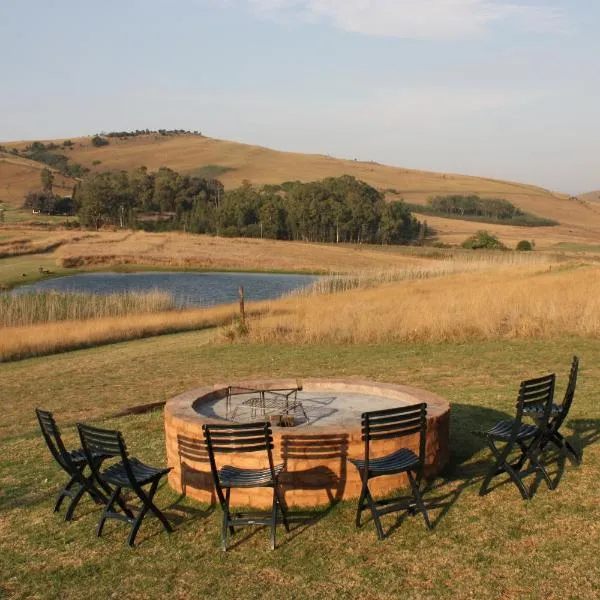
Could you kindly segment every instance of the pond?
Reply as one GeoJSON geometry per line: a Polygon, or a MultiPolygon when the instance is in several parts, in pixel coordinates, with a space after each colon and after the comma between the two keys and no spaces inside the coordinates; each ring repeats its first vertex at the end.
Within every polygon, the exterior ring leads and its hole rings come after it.
{"type": "Polygon", "coordinates": [[[238,289],[240,285],[244,287],[246,301],[273,299],[295,290],[311,284],[319,276],[307,275],[220,272],[216,273],[181,272],[149,272],[127,273],[103,272],[101,273],[87,273],[51,279],[19,287],[13,293],[23,293],[54,290],[65,292],[80,292],[103,294],[131,292],[166,291],[171,293],[178,307],[210,306],[238,301],[238,289]]]}

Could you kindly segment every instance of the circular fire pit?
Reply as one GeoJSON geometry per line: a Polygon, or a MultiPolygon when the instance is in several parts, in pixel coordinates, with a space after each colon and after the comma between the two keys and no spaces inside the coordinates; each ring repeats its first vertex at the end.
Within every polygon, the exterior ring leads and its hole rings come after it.
{"type": "MultiPolygon", "coordinates": [[[[169,400],[165,407],[165,427],[168,464],[173,468],[169,476],[169,484],[178,492],[204,502],[214,503],[216,499],[202,429],[204,423],[240,422],[270,420],[273,426],[274,449],[273,454],[275,462],[285,464],[280,480],[286,503],[290,506],[316,506],[335,501],[357,498],[362,487],[358,471],[346,461],[348,457],[362,458],[365,444],[361,439],[361,412],[426,402],[428,406],[426,456],[426,476],[433,476],[446,464],[449,454],[449,403],[431,392],[406,386],[364,381],[309,379],[300,384],[295,380],[261,380],[193,389],[169,400]]],[[[231,506],[271,507],[272,493],[269,488],[233,489],[231,493],[231,506]]],[[[259,453],[217,455],[217,465],[228,464],[244,468],[262,468],[267,466],[266,457],[259,453]]],[[[371,457],[382,456],[406,445],[418,453],[418,435],[410,437],[372,442],[371,457]]],[[[388,493],[393,490],[408,485],[405,474],[382,476],[370,481],[370,487],[375,495],[388,493]]]]}

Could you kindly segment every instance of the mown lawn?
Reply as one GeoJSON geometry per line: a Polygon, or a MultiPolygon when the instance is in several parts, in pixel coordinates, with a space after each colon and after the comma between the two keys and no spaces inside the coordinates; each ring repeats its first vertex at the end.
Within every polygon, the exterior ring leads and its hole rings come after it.
{"type": "MultiPolygon", "coordinates": [[[[574,339],[453,344],[357,346],[205,346],[202,332],[160,337],[0,365],[2,419],[0,423],[0,596],[12,598],[321,598],[597,598],[600,594],[600,450],[600,416],[596,391],[600,382],[600,341],[574,339]],[[77,419],[123,430],[132,453],[148,462],[165,463],[162,411],[132,417],[106,418],[123,407],[164,399],[188,388],[215,381],[252,377],[353,377],[404,383],[427,388],[449,399],[452,405],[451,464],[426,495],[436,527],[428,533],[420,516],[389,515],[383,522],[393,531],[385,541],[377,542],[372,522],[355,531],[353,503],[341,503],[285,535],[282,528],[277,551],[268,550],[268,531],[253,528],[236,534],[237,543],[226,555],[219,550],[220,511],[180,498],[165,484],[156,499],[176,527],[173,535],[165,534],[155,519],[147,518],[138,536],[139,546],[132,551],[125,545],[127,526],[109,521],[102,538],[93,536],[98,510],[88,499],[82,502],[71,524],[51,512],[56,491],[64,479],[42,442],[33,413],[35,405],[52,409],[63,426],[66,440],[74,444],[73,424],[77,419]],[[581,372],[572,412],[565,431],[585,452],[581,468],[566,464],[557,490],[549,491],[542,482],[532,502],[523,502],[514,484],[500,485],[483,499],[476,492],[491,458],[470,431],[483,428],[512,413],[519,380],[552,370],[558,375],[558,396],[562,397],[573,352],[581,357],[581,372]]],[[[555,459],[549,454],[553,474],[558,475],[555,459]]]]}

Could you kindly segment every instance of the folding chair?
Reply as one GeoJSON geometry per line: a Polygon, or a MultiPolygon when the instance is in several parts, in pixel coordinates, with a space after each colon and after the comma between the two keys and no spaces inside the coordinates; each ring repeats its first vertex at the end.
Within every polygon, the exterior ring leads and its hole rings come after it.
{"type": "Polygon", "coordinates": [[[516,407],[516,418],[499,422],[486,432],[474,432],[485,439],[496,460],[482,482],[479,494],[483,496],[489,491],[488,487],[493,477],[506,472],[518,488],[524,500],[530,499],[530,494],[523,484],[522,477],[528,473],[522,469],[528,460],[534,470],[541,473],[550,489],[554,489],[554,485],[547,472],[539,460],[542,442],[549,436],[549,422],[552,406],[555,383],[555,374],[521,382],[516,407]],[[537,425],[522,423],[525,413],[536,414],[537,425]],[[519,448],[520,454],[515,462],[509,464],[508,459],[515,446],[519,448]],[[498,443],[505,444],[503,448],[498,447],[498,443]]]}
{"type": "Polygon", "coordinates": [[[204,424],[203,428],[215,487],[223,512],[222,533],[222,549],[226,552],[228,531],[234,535],[234,526],[257,525],[271,525],[271,550],[275,549],[278,511],[280,511],[286,531],[289,531],[286,509],[280,497],[278,476],[284,465],[274,465],[272,453],[273,443],[271,425],[267,422],[243,424],[204,424]],[[230,492],[232,488],[254,488],[257,487],[273,487],[272,508],[270,512],[232,513],[230,509],[230,492]],[[268,468],[244,469],[227,465],[217,468],[215,455],[221,453],[249,453],[251,452],[265,452],[268,462],[268,468]]]}
{"type": "Polygon", "coordinates": [[[164,514],[156,507],[153,501],[160,479],[169,472],[171,468],[156,468],[145,464],[129,455],[121,432],[77,424],[84,452],[89,462],[96,453],[111,457],[121,458],[119,462],[115,462],[101,472],[98,464],[91,463],[94,479],[105,492],[109,498],[97,525],[97,536],[101,536],[102,530],[106,519],[111,518],[131,523],[131,529],[128,539],[129,546],[133,547],[136,535],[148,510],[152,511],[169,533],[172,529],[164,514]],[[121,496],[122,488],[130,488],[143,503],[136,517],[121,496]],[[122,512],[115,511],[115,504],[120,508],[122,512]],[[150,485],[149,490],[144,490],[145,485],[150,485]]]}
{"type": "MultiPolygon", "coordinates": [[[[51,412],[36,408],[35,412],[45,441],[52,455],[56,461],[69,477],[69,481],[60,491],[53,512],[58,512],[65,497],[72,498],[65,514],[65,521],[70,521],[77,505],[84,494],[88,493],[97,504],[106,503],[106,497],[93,485],[92,476],[86,476],[84,472],[88,464],[86,457],[82,449],[68,451],[65,447],[58,427],[51,412]]],[[[95,453],[92,458],[95,464],[100,465],[106,457],[95,453]]]]}
{"type": "Polygon", "coordinates": [[[362,413],[362,439],[365,443],[363,459],[348,459],[359,471],[362,481],[362,486],[356,516],[356,526],[360,527],[362,510],[370,509],[374,520],[379,541],[384,538],[380,517],[389,513],[407,509],[414,513],[418,509],[423,515],[427,528],[432,528],[426,508],[422,499],[420,487],[425,461],[427,403],[423,403],[410,406],[362,413]],[[379,476],[406,473],[412,490],[412,496],[391,498],[375,501],[368,486],[369,480],[379,476]],[[407,448],[402,448],[382,457],[370,458],[372,441],[399,438],[419,433],[419,456],[407,448]]]}
{"type": "Polygon", "coordinates": [[[561,406],[553,405],[547,433],[541,444],[542,451],[548,443],[552,443],[566,456],[570,455],[578,466],[581,462],[582,458],[582,454],[577,452],[570,443],[560,432],[560,428],[566,419],[570,410],[573,401],[577,380],[579,364],[579,360],[577,356],[573,356],[567,388],[561,406]]]}

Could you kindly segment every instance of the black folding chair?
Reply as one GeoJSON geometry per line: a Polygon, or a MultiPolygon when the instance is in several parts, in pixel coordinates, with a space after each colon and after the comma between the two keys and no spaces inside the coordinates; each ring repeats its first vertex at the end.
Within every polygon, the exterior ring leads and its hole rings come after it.
{"type": "Polygon", "coordinates": [[[543,450],[548,443],[554,444],[565,456],[571,456],[577,465],[581,464],[582,454],[577,452],[570,443],[559,431],[567,417],[573,401],[577,380],[579,364],[579,360],[577,356],[573,356],[567,388],[561,406],[554,405],[552,410],[547,432],[545,437],[541,444],[543,450]]]}
{"type": "Polygon", "coordinates": [[[94,479],[109,497],[108,501],[97,525],[97,536],[100,536],[106,519],[111,518],[131,523],[131,529],[128,539],[129,546],[133,547],[136,535],[147,512],[151,510],[160,521],[167,532],[171,532],[172,528],[163,513],[156,507],[153,500],[161,478],[169,472],[172,468],[156,468],[145,464],[135,458],[129,457],[121,432],[77,424],[84,452],[89,462],[96,453],[121,459],[101,471],[98,464],[91,463],[94,479]],[[121,496],[122,488],[130,488],[143,503],[136,517],[121,496]],[[115,504],[120,508],[122,512],[115,511],[115,504]],[[149,490],[144,490],[145,485],[150,485],[149,490]]]}
{"type": "Polygon", "coordinates": [[[549,435],[549,424],[555,385],[555,374],[545,376],[521,382],[516,407],[516,418],[499,422],[486,432],[474,432],[485,439],[496,460],[496,461],[483,480],[479,494],[483,497],[489,490],[489,484],[494,477],[502,473],[507,473],[518,488],[524,500],[530,499],[530,495],[521,478],[530,472],[522,469],[528,460],[534,470],[541,473],[550,489],[554,489],[554,485],[546,470],[539,460],[541,445],[549,435]],[[523,423],[523,416],[527,413],[536,415],[537,425],[523,423]],[[508,462],[509,456],[516,446],[520,451],[520,456],[512,463],[508,462]],[[505,444],[502,449],[496,444],[505,444]]]}
{"type": "Polygon", "coordinates": [[[203,428],[215,487],[223,512],[222,533],[222,549],[226,552],[228,531],[234,535],[234,526],[257,525],[271,525],[271,549],[275,550],[276,540],[276,529],[278,518],[278,511],[280,511],[286,531],[289,531],[286,509],[280,497],[278,476],[284,465],[274,465],[272,453],[273,443],[271,425],[267,422],[243,424],[204,424],[203,428]],[[232,513],[230,509],[230,492],[232,488],[253,488],[257,487],[273,487],[272,510],[260,512],[232,513]],[[248,453],[250,452],[267,452],[268,468],[244,469],[227,465],[217,468],[215,453],[248,453]]]}
{"type": "Polygon", "coordinates": [[[378,539],[384,538],[380,517],[389,513],[407,509],[413,513],[421,511],[428,529],[432,528],[427,511],[422,498],[420,487],[425,461],[427,403],[423,403],[410,406],[362,413],[362,439],[365,443],[364,452],[364,459],[349,459],[356,467],[361,475],[362,485],[356,516],[356,526],[360,528],[362,511],[370,508],[376,528],[378,539]],[[368,486],[368,480],[379,476],[406,473],[412,490],[412,496],[391,498],[375,501],[368,486]],[[409,436],[419,433],[419,456],[407,448],[402,448],[382,457],[371,458],[371,442],[409,436]]]}
{"type": "MultiPolygon", "coordinates": [[[[71,499],[65,515],[65,521],[71,521],[75,509],[84,494],[88,493],[97,504],[106,502],[104,495],[94,486],[91,475],[87,477],[84,472],[88,464],[86,457],[82,449],[68,451],[64,444],[58,427],[51,412],[36,408],[35,412],[45,441],[52,455],[56,461],[69,477],[69,481],[60,491],[53,512],[58,512],[66,496],[71,499]]],[[[94,463],[100,465],[106,456],[94,454],[92,458],[94,463]]]]}

